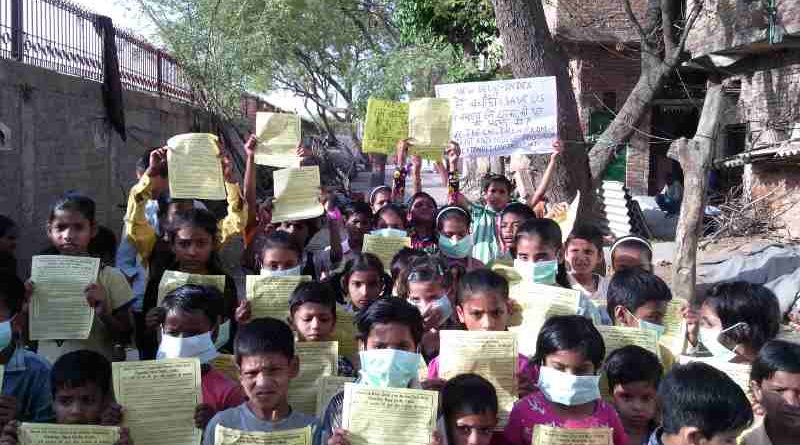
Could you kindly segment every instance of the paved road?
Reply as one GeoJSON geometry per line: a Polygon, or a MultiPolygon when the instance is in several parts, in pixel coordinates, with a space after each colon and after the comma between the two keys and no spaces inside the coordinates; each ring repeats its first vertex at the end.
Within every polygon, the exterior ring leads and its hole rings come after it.
{"type": "MultiPolygon", "coordinates": [[[[423,164],[422,179],[422,190],[432,195],[439,205],[446,203],[447,195],[447,188],[442,185],[438,174],[427,164],[423,164]]],[[[355,180],[352,184],[352,191],[364,193],[367,197],[372,189],[370,182],[371,172],[360,172],[355,180]]],[[[392,175],[395,169],[394,165],[386,165],[386,177],[384,182],[387,186],[392,184],[392,175]]],[[[413,192],[410,175],[407,179],[406,190],[406,198],[410,197],[413,192]]]]}

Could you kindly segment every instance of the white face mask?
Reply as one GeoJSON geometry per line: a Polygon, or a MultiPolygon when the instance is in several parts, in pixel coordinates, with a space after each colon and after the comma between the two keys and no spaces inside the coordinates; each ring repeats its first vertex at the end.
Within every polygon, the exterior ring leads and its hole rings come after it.
{"type": "Polygon", "coordinates": [[[698,339],[709,352],[713,355],[713,359],[728,363],[738,355],[734,352],[726,347],[718,340],[721,334],[726,331],[737,326],[735,325],[725,330],[699,327],[698,339]]]}
{"type": "Polygon", "coordinates": [[[187,358],[198,358],[201,363],[207,363],[218,356],[217,348],[211,338],[211,332],[189,337],[177,337],[163,333],[156,357],[156,359],[187,358]]]}
{"type": "Polygon", "coordinates": [[[261,276],[277,277],[292,276],[300,276],[302,271],[302,265],[298,265],[292,268],[280,270],[274,270],[263,268],[259,271],[261,276]]]}
{"type": "Polygon", "coordinates": [[[540,370],[538,386],[547,400],[559,404],[569,406],[574,406],[584,404],[596,400],[600,398],[599,383],[599,376],[575,376],[543,365],[540,370]]]}
{"type": "Polygon", "coordinates": [[[642,329],[656,332],[657,336],[660,338],[664,333],[666,329],[663,325],[659,325],[654,323],[643,320],[635,316],[633,313],[626,309],[626,311],[633,319],[637,321],[638,327],[642,329]]]}
{"type": "Polygon", "coordinates": [[[373,235],[385,237],[408,237],[407,231],[399,229],[391,228],[385,228],[383,229],[377,229],[372,231],[371,234],[373,235]]]}

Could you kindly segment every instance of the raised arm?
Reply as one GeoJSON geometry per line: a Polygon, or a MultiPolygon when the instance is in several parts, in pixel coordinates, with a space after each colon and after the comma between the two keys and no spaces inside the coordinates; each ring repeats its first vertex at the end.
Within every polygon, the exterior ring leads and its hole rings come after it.
{"type": "Polygon", "coordinates": [[[246,155],[246,163],[244,179],[244,198],[248,209],[246,230],[250,230],[258,224],[257,219],[257,191],[256,170],[254,157],[255,153],[255,148],[258,142],[254,135],[251,135],[245,143],[244,148],[246,155]]]}
{"type": "Polygon", "coordinates": [[[412,175],[413,193],[416,194],[422,192],[422,185],[421,172],[422,160],[421,156],[417,155],[411,155],[412,171],[412,175]]]}
{"type": "Polygon", "coordinates": [[[160,174],[161,170],[166,167],[166,158],[167,148],[161,148],[151,151],[149,166],[138,182],[130,190],[126,209],[125,222],[125,235],[129,242],[135,249],[140,258],[143,265],[147,265],[157,238],[156,228],[152,227],[146,217],[145,212],[146,204],[152,197],[152,189],[151,178],[160,174]]]}
{"type": "Polygon", "coordinates": [[[408,139],[398,140],[396,147],[396,169],[394,173],[392,185],[392,202],[398,203],[403,201],[405,197],[405,188],[407,171],[405,165],[406,160],[410,143],[408,139]]]}
{"type": "Polygon", "coordinates": [[[556,140],[553,144],[554,151],[551,155],[550,160],[538,187],[535,191],[534,194],[527,198],[527,203],[529,207],[533,208],[543,199],[549,187],[557,162],[559,156],[564,149],[560,140],[556,140]]]}
{"type": "Polygon", "coordinates": [[[235,236],[243,233],[248,221],[250,211],[241,195],[241,189],[233,174],[232,162],[227,153],[222,155],[221,160],[225,182],[225,186],[227,194],[227,215],[219,222],[220,234],[220,247],[222,246],[235,236]]]}
{"type": "Polygon", "coordinates": [[[448,205],[456,205],[463,208],[469,212],[472,204],[460,191],[458,185],[462,172],[460,171],[461,161],[460,157],[461,153],[460,147],[457,142],[451,141],[448,145],[446,152],[447,167],[442,176],[442,183],[448,187],[448,205]]]}

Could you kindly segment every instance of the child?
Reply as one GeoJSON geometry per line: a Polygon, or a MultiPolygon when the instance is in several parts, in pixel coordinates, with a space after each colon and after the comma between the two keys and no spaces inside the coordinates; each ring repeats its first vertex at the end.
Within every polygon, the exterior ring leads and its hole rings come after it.
{"type": "Polygon", "coordinates": [[[594,273],[603,258],[603,239],[600,233],[588,226],[576,227],[566,240],[565,259],[570,269],[568,277],[571,288],[582,292],[587,298],[600,301],[605,301],[608,281],[604,276],[594,273]]]}
{"type": "MultiPolygon", "coordinates": [[[[519,227],[511,249],[514,255],[514,270],[523,282],[527,281],[542,284],[570,288],[566,270],[563,263],[561,231],[557,223],[550,219],[544,218],[535,218],[525,222],[519,227]]],[[[594,323],[608,325],[611,321],[607,314],[602,313],[585,295],[580,296],[578,314],[591,319],[594,323]]]]}
{"type": "MultiPolygon", "coordinates": [[[[406,229],[406,213],[402,208],[394,204],[386,204],[375,212],[374,221],[374,227],[379,230],[384,229],[392,229],[404,233],[406,229]]],[[[398,235],[406,236],[408,235],[401,235],[399,232],[398,235]]]]}
{"type": "Polygon", "coordinates": [[[604,369],[607,380],[612,403],[620,415],[621,421],[628,436],[630,445],[647,445],[650,437],[657,424],[657,390],[663,371],[662,367],[656,355],[638,346],[629,345],[615,351],[607,357],[604,369]]]}
{"type": "Polygon", "coordinates": [[[345,251],[344,254],[361,252],[363,244],[363,236],[371,231],[372,217],[372,212],[370,208],[366,203],[360,202],[353,202],[344,212],[345,224],[345,228],[348,236],[347,241],[349,247],[349,251],[345,251]]]}
{"type": "Polygon", "coordinates": [[[434,253],[436,249],[435,218],[437,205],[435,200],[429,194],[422,192],[418,192],[413,195],[409,201],[409,210],[407,216],[409,231],[413,249],[423,250],[427,253],[434,253]]]}
{"type": "Polygon", "coordinates": [[[741,281],[737,282],[725,283],[714,286],[703,301],[700,311],[699,330],[697,337],[689,336],[689,342],[694,345],[698,340],[711,354],[715,360],[751,363],[755,359],[761,347],[777,335],[780,325],[780,311],[777,299],[769,289],[761,285],[741,281]]]}
{"type": "Polygon", "coordinates": [[[53,418],[50,384],[51,368],[49,363],[38,355],[17,344],[21,325],[27,322],[28,312],[23,303],[25,292],[24,285],[16,275],[8,272],[0,272],[0,363],[4,368],[2,379],[2,396],[0,396],[0,426],[14,419],[26,422],[51,422],[53,418]]]}
{"type": "Polygon", "coordinates": [[[469,231],[470,225],[470,218],[467,212],[461,208],[456,206],[449,206],[441,209],[436,218],[437,229],[439,233],[438,238],[438,245],[440,250],[447,260],[449,267],[459,266],[468,272],[484,266],[482,262],[472,257],[473,245],[472,237],[469,231]]]}
{"type": "Polygon", "coordinates": [[[451,324],[450,319],[453,313],[452,304],[450,297],[450,276],[446,271],[446,265],[440,256],[430,255],[414,259],[410,262],[406,272],[400,279],[403,284],[398,289],[402,292],[397,295],[418,308],[424,320],[425,333],[421,343],[421,351],[424,358],[429,359],[438,355],[439,347],[439,330],[444,329],[451,324]]]}
{"type": "MultiPolygon", "coordinates": [[[[469,331],[506,331],[512,312],[512,304],[509,298],[509,289],[508,282],[500,275],[487,269],[478,269],[466,274],[460,282],[457,295],[456,312],[459,321],[469,331]]],[[[538,379],[538,366],[531,365],[526,356],[519,354],[517,364],[518,386],[521,398],[532,391],[538,379]]],[[[437,357],[430,362],[428,370],[428,380],[439,380],[438,371],[439,365],[437,357]]]]}
{"type": "Polygon", "coordinates": [[[352,313],[355,313],[362,310],[391,289],[390,279],[384,271],[381,261],[374,255],[367,253],[357,253],[346,263],[342,272],[332,277],[331,283],[336,286],[341,286],[337,290],[337,301],[345,305],[345,309],[352,313]]]}
{"type": "Polygon", "coordinates": [[[800,423],[797,419],[800,408],[800,345],[783,341],[776,340],[769,342],[762,347],[752,365],[750,377],[752,390],[756,400],[766,411],[765,417],[758,419],[754,426],[739,438],[739,443],[743,445],[777,445],[797,443],[800,432],[800,423]]]}
{"type": "MultiPolygon", "coordinates": [[[[302,342],[308,341],[312,342],[333,341],[336,324],[336,297],[332,288],[325,283],[311,282],[306,282],[298,285],[292,294],[289,301],[290,313],[290,323],[297,335],[297,341],[302,342]]],[[[338,376],[352,377],[356,375],[353,365],[346,357],[339,355],[338,360],[338,376]]]]}
{"type": "Polygon", "coordinates": [[[280,231],[276,231],[267,237],[262,246],[258,260],[260,275],[267,276],[298,276],[302,274],[302,265],[300,264],[302,257],[302,247],[295,242],[287,233],[280,231]]]}
{"type": "MultiPolygon", "coordinates": [[[[370,386],[398,388],[419,387],[417,380],[418,371],[422,358],[417,352],[423,333],[423,322],[418,310],[413,306],[399,298],[385,297],[376,301],[365,310],[359,313],[356,319],[357,336],[359,344],[361,368],[359,383],[370,386]]],[[[341,391],[331,399],[326,408],[321,427],[317,432],[316,444],[331,445],[349,445],[348,433],[341,428],[344,393],[341,391]]],[[[432,445],[441,445],[438,433],[432,445]]]]}
{"type": "MultiPolygon", "coordinates": [[[[146,314],[146,326],[149,336],[148,342],[140,345],[139,353],[142,359],[155,359],[155,331],[158,324],[163,322],[163,309],[157,307],[159,287],[165,271],[171,270],[200,275],[225,275],[225,284],[222,314],[225,323],[233,320],[238,301],[235,282],[221,267],[216,253],[218,228],[216,217],[207,210],[191,209],[173,216],[167,235],[171,248],[174,253],[174,259],[163,271],[151,271],[142,308],[146,314]]],[[[221,339],[224,350],[231,350],[231,339],[221,339]]],[[[235,335],[235,325],[230,325],[230,335],[235,335]]]]}
{"type": "Polygon", "coordinates": [[[208,424],[203,435],[203,445],[215,445],[215,430],[218,425],[242,431],[253,431],[268,432],[317,426],[316,418],[293,410],[288,402],[288,392],[290,381],[299,374],[299,360],[295,353],[293,333],[285,323],[272,318],[261,318],[242,325],[234,343],[235,358],[240,375],[240,380],[248,400],[236,407],[217,413],[208,424]]]}
{"type": "Polygon", "coordinates": [[[724,373],[704,363],[694,362],[686,365],[677,366],[668,373],[659,386],[658,395],[662,425],[652,434],[648,445],[699,445],[734,444],[739,434],[753,422],[753,416],[750,404],[741,388],[724,373]]]}
{"type": "Polygon", "coordinates": [[[19,233],[16,223],[9,217],[0,214],[0,273],[5,272],[17,275],[17,261],[15,255],[19,233]]]}
{"type": "Polygon", "coordinates": [[[490,382],[475,374],[463,374],[455,377],[447,382],[441,392],[442,414],[445,425],[447,443],[454,445],[490,445],[498,419],[498,404],[496,391],[490,382]]]}
{"type": "MultiPolygon", "coordinates": [[[[112,372],[110,362],[99,353],[87,350],[77,350],[62,355],[53,366],[51,380],[47,382],[47,386],[52,388],[52,397],[56,423],[68,425],[101,425],[116,426],[121,423],[121,408],[115,404],[112,389],[112,372]]],[[[18,441],[18,422],[10,422],[4,427],[0,445],[16,445],[18,441]]],[[[127,428],[120,428],[120,438],[115,445],[128,445],[132,443],[127,428]]]]}
{"type": "Polygon", "coordinates": [[[218,356],[214,341],[223,318],[221,313],[222,305],[222,294],[216,289],[209,286],[185,285],[178,288],[166,296],[162,304],[165,314],[159,348],[156,357],[160,359],[197,357],[201,363],[202,378],[201,382],[203,403],[196,408],[195,420],[197,427],[202,429],[216,413],[240,405],[245,399],[240,386],[212,367],[209,362],[218,356]]]}
{"type": "Polygon", "coordinates": [[[373,213],[376,214],[386,205],[392,203],[392,192],[391,188],[385,185],[380,186],[376,187],[370,192],[369,199],[369,204],[373,213]]]}
{"type": "Polygon", "coordinates": [[[518,401],[512,409],[503,435],[509,445],[527,445],[532,443],[532,435],[535,425],[545,425],[564,428],[612,428],[614,445],[626,445],[628,440],[619,418],[614,409],[600,398],[598,371],[606,351],[602,337],[589,320],[579,316],[557,316],[547,320],[538,335],[534,362],[540,366],[538,385],[539,390],[518,401]]]}
{"type": "Polygon", "coordinates": [[[523,203],[515,202],[511,202],[501,211],[500,226],[500,237],[502,254],[498,256],[498,260],[502,259],[511,262],[513,259],[510,249],[513,244],[516,233],[520,225],[526,221],[536,217],[532,209],[523,203]]]}
{"type": "Polygon", "coordinates": [[[628,268],[635,267],[639,267],[648,271],[653,272],[653,266],[652,261],[653,253],[653,249],[650,243],[646,240],[637,236],[631,235],[622,237],[615,241],[610,250],[610,254],[613,273],[628,268]]]}
{"type": "Polygon", "coordinates": [[[406,275],[409,264],[415,259],[427,256],[427,254],[421,251],[408,248],[403,248],[393,257],[390,268],[390,272],[393,285],[392,292],[392,296],[399,296],[400,294],[407,295],[407,289],[401,281],[401,277],[406,275]]]}
{"type": "MultiPolygon", "coordinates": [[[[119,343],[126,344],[132,331],[130,320],[130,307],[134,299],[131,288],[126,279],[117,269],[102,264],[97,281],[89,285],[85,290],[86,302],[94,308],[95,318],[89,337],[85,340],[66,340],[62,341],[46,340],[39,342],[39,354],[53,362],[65,353],[81,349],[88,349],[98,352],[108,359],[112,359],[114,345],[119,343]]],[[[51,209],[47,226],[48,235],[53,247],[46,252],[63,255],[87,255],[89,243],[96,233],[95,204],[90,198],[73,192],[68,192],[59,199],[51,209]]],[[[30,284],[35,287],[35,283],[30,284]]]]}

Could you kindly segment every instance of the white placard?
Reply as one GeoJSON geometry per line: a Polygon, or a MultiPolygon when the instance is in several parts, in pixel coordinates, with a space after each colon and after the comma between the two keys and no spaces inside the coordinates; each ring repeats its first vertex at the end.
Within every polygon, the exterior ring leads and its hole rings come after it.
{"type": "Polygon", "coordinates": [[[556,77],[543,77],[483,82],[437,85],[435,89],[437,97],[450,99],[452,113],[451,138],[459,143],[464,157],[503,156],[517,154],[536,154],[552,152],[552,145],[557,136],[557,106],[556,77]]]}

